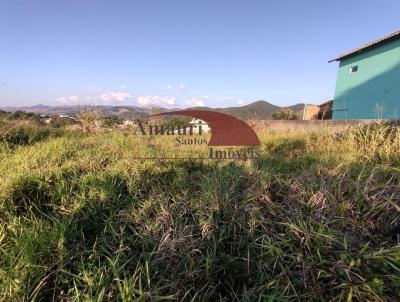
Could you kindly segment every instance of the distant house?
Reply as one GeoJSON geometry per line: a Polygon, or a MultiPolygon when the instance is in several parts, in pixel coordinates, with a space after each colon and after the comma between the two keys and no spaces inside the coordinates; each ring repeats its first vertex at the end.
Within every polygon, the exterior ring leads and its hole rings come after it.
{"type": "Polygon", "coordinates": [[[52,116],[47,114],[40,114],[40,118],[42,119],[45,124],[50,124],[52,120],[52,116]]]}
{"type": "Polygon", "coordinates": [[[117,125],[118,128],[125,129],[131,127],[135,125],[135,122],[131,120],[126,120],[122,121],[122,124],[117,125]]]}
{"type": "Polygon", "coordinates": [[[343,54],[329,62],[337,61],[340,62],[333,105],[333,119],[400,119],[400,30],[389,35],[343,54]]]}
{"type": "Polygon", "coordinates": [[[194,117],[189,123],[193,128],[193,133],[198,134],[199,134],[200,128],[201,126],[201,133],[204,134],[209,133],[211,129],[206,122],[200,119],[195,119],[194,117]]]}
{"type": "Polygon", "coordinates": [[[77,117],[76,119],[75,117],[63,114],[59,114],[58,117],[60,118],[64,118],[68,119],[66,118],[71,119],[77,121],[77,117]]]}
{"type": "Polygon", "coordinates": [[[126,126],[131,126],[135,124],[135,122],[130,120],[124,120],[122,123],[123,126],[128,127],[126,126]]]}

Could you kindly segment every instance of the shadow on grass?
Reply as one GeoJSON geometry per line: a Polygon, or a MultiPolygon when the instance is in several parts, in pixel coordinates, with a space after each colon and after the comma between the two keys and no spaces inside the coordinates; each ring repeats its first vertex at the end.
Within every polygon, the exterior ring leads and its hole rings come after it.
{"type": "MultiPolygon", "coordinates": [[[[149,269],[154,285],[148,284],[145,289],[155,295],[177,294],[177,297],[199,286],[204,287],[203,291],[196,289],[198,295],[211,298],[221,294],[226,295],[234,288],[238,292],[247,281],[245,266],[240,258],[245,251],[245,240],[235,246],[234,237],[241,236],[240,223],[247,223],[243,220],[244,194],[249,176],[244,168],[234,163],[223,165],[183,161],[172,163],[162,163],[158,169],[144,169],[137,175],[130,177],[118,175],[83,175],[73,181],[67,179],[69,173],[64,173],[64,181],[60,181],[69,193],[61,201],[56,198],[61,185],[55,181],[48,181],[39,177],[22,181],[14,201],[15,205],[21,204],[16,213],[39,220],[50,221],[55,225],[63,225],[63,252],[53,249],[54,257],[36,258],[37,265],[44,264],[47,260],[62,258],[63,262],[48,266],[49,270],[45,274],[52,277],[53,282],[48,281],[36,294],[36,298],[64,297],[69,288],[76,287],[88,296],[90,291],[96,295],[105,286],[111,291],[117,291],[115,278],[123,279],[136,274],[146,263],[150,263],[149,269]],[[73,200],[81,205],[71,215],[58,212],[60,208],[73,200]],[[79,277],[82,272],[93,274],[93,288],[89,289],[87,282],[79,277]],[[202,232],[211,232],[215,238],[203,239],[202,232]],[[111,258],[116,260],[117,271],[112,271],[111,258]],[[207,219],[210,224],[214,220],[219,221],[207,231],[207,219]],[[207,259],[212,260],[214,264],[210,268],[206,263],[207,259]],[[31,211],[33,203],[41,211],[31,211]],[[100,281],[96,278],[103,273],[107,275],[100,281]],[[169,241],[162,242],[167,234],[171,236],[169,241]],[[193,253],[193,249],[198,249],[203,256],[193,253]],[[209,246],[213,241],[216,246],[211,251],[209,246]],[[214,283],[212,291],[205,285],[214,283]],[[198,269],[204,273],[193,273],[198,269]],[[57,205],[52,204],[56,199],[57,205]],[[228,275],[233,277],[224,279],[228,275]]],[[[32,281],[41,282],[40,276],[23,281],[31,288],[36,288],[32,281]]],[[[140,282],[147,283],[144,275],[140,282]]],[[[38,270],[37,274],[44,274],[43,270],[38,270]]]]}

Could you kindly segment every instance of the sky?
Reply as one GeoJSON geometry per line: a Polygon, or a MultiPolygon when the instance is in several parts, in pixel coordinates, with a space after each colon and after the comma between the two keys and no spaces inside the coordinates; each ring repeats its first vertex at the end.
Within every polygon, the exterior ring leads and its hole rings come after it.
{"type": "Polygon", "coordinates": [[[240,106],[259,100],[265,100],[277,105],[284,106],[300,103],[319,104],[334,97],[338,63],[328,63],[329,60],[346,51],[400,29],[400,2],[396,0],[367,1],[351,0],[342,1],[294,0],[269,1],[265,0],[101,0],[0,0],[0,106],[28,106],[37,104],[56,105],[122,105],[178,107],[203,106],[215,107],[240,106]]]}

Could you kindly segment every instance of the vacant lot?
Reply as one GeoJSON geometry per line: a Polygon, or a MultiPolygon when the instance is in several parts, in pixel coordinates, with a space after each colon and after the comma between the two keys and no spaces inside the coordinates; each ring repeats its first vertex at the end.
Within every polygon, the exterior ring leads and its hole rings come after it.
{"type": "Polygon", "coordinates": [[[269,133],[260,135],[262,142],[257,161],[138,161],[132,157],[158,154],[160,144],[168,148],[170,141],[147,142],[125,130],[92,134],[20,126],[0,133],[0,301],[47,301],[51,300],[78,301],[152,301],[174,300],[195,301],[308,301],[317,300],[366,301],[395,301],[400,295],[400,129],[378,126],[353,130],[342,133],[297,134],[269,133]]]}

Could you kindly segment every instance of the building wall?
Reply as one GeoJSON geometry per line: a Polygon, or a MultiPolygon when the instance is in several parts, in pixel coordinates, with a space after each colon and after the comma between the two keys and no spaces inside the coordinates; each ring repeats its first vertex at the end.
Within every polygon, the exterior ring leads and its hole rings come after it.
{"type": "Polygon", "coordinates": [[[398,39],[384,43],[376,47],[351,57],[344,59],[340,62],[333,107],[333,119],[343,120],[344,119],[400,119],[400,37],[398,39]],[[350,68],[358,64],[358,71],[350,74],[350,68]]]}
{"type": "Polygon", "coordinates": [[[319,105],[310,105],[306,104],[304,107],[303,112],[303,120],[316,120],[320,111],[320,109],[319,105]]]}
{"type": "Polygon", "coordinates": [[[303,113],[303,120],[328,120],[332,119],[332,105],[333,101],[331,100],[319,105],[313,105],[307,104],[304,106],[303,113]]]}
{"type": "Polygon", "coordinates": [[[251,125],[254,130],[258,133],[270,133],[271,131],[284,132],[320,132],[318,131],[327,132],[340,132],[350,128],[356,128],[364,125],[376,123],[378,121],[372,120],[354,120],[350,121],[336,120],[261,120],[253,122],[251,125]]]}

